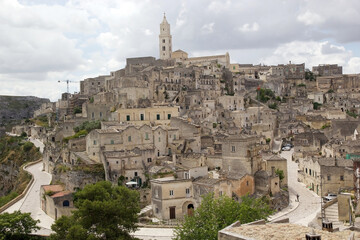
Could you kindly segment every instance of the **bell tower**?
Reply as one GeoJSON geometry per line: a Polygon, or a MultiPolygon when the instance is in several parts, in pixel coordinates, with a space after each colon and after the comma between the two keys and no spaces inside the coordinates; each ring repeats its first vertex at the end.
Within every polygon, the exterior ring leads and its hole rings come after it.
{"type": "Polygon", "coordinates": [[[167,21],[165,14],[164,12],[164,15],[162,23],[160,25],[159,44],[159,51],[160,59],[164,60],[169,59],[171,58],[172,48],[172,37],[170,33],[170,25],[167,21]]]}

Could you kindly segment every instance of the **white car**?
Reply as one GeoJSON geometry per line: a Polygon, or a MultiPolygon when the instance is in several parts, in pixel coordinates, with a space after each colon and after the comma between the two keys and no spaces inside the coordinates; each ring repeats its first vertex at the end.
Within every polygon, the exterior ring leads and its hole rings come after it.
{"type": "Polygon", "coordinates": [[[283,148],[282,146],[282,151],[290,151],[291,149],[291,147],[289,146],[284,146],[283,148]]]}
{"type": "Polygon", "coordinates": [[[338,197],[337,196],[336,194],[328,194],[328,195],[323,197],[323,201],[326,202],[328,202],[338,197]]]}

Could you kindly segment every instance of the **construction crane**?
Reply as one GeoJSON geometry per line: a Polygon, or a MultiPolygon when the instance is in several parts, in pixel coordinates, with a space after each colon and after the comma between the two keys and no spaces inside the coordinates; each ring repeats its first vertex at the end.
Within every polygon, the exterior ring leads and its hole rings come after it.
{"type": "Polygon", "coordinates": [[[65,80],[58,80],[58,83],[62,82],[66,82],[67,84],[67,93],[69,93],[69,83],[77,83],[75,81],[65,80]]]}

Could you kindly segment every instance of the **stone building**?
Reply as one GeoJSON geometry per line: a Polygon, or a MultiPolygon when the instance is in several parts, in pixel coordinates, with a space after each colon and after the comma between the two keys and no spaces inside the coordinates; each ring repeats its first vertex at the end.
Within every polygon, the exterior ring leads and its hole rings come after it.
{"type": "Polygon", "coordinates": [[[313,158],[309,157],[299,162],[299,168],[298,177],[305,185],[316,193],[320,196],[324,196],[331,192],[336,194],[343,190],[349,190],[353,189],[354,185],[353,180],[353,164],[352,160],[348,160],[343,158],[338,158],[334,157],[330,158],[323,157],[319,158],[313,158]]]}
{"type": "Polygon", "coordinates": [[[172,118],[179,116],[179,108],[175,107],[159,106],[160,107],[144,108],[118,109],[116,112],[118,115],[117,121],[124,123],[129,123],[137,125],[149,124],[158,125],[165,124],[169,124],[172,118]]]}
{"type": "Polygon", "coordinates": [[[73,203],[73,193],[69,191],[64,191],[64,187],[61,185],[41,185],[40,189],[41,209],[48,215],[52,218],[56,220],[62,216],[71,216],[72,211],[76,210],[73,203]]]}
{"type": "Polygon", "coordinates": [[[197,206],[194,197],[193,184],[191,179],[176,179],[173,177],[163,178],[155,179],[151,180],[152,200],[152,205],[154,216],[160,219],[169,220],[182,218],[186,215],[191,215],[197,206]]]}
{"type": "Polygon", "coordinates": [[[312,71],[315,75],[322,76],[340,75],[342,75],[342,66],[338,66],[338,64],[320,64],[320,65],[312,67],[312,71]]]}

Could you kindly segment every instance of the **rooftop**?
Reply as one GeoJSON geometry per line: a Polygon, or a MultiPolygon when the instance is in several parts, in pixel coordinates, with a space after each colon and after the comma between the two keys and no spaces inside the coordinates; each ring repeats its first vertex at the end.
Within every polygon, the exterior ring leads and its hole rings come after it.
{"type": "MultiPolygon", "coordinates": [[[[296,240],[305,239],[305,235],[312,232],[312,228],[294,224],[284,223],[275,223],[277,224],[243,225],[237,227],[233,227],[226,229],[226,233],[227,232],[235,233],[240,239],[255,239],[259,240],[282,239],[292,239],[296,240]]],[[[321,230],[316,229],[314,233],[321,235],[321,240],[339,240],[344,239],[348,240],[352,232],[348,230],[340,232],[335,232],[333,233],[321,230]]],[[[360,238],[360,233],[355,233],[355,237],[357,240],[359,236],[360,238]]]]}

